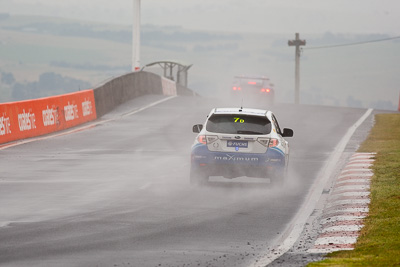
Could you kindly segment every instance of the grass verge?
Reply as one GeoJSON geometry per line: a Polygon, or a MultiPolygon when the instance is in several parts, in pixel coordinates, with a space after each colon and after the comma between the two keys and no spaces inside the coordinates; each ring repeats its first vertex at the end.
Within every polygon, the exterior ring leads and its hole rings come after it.
{"type": "Polygon", "coordinates": [[[328,254],[326,259],[322,261],[308,264],[309,267],[324,266],[400,266],[400,114],[380,114],[375,117],[376,123],[367,139],[360,147],[359,152],[377,152],[376,160],[373,166],[374,175],[371,182],[371,199],[369,215],[365,220],[365,225],[362,229],[354,250],[350,251],[341,251],[328,254]]]}

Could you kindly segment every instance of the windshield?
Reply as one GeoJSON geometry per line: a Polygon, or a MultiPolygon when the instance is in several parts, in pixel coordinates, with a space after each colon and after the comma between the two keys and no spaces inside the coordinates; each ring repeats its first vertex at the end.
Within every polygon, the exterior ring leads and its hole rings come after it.
{"type": "Polygon", "coordinates": [[[212,132],[218,133],[235,134],[246,134],[263,135],[271,133],[271,122],[265,117],[244,115],[219,114],[211,116],[207,123],[206,127],[207,131],[212,132]]]}

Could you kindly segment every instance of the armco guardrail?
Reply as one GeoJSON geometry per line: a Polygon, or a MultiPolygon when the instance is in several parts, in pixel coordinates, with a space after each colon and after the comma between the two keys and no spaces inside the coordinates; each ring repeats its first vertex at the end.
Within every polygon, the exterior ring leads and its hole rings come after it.
{"type": "Polygon", "coordinates": [[[31,100],[0,104],[0,144],[21,139],[42,135],[69,128],[97,118],[95,107],[93,90],[86,90],[78,92],[64,95],[31,100]]]}
{"type": "Polygon", "coordinates": [[[179,85],[172,81],[161,77],[152,73],[142,71],[127,74],[116,78],[93,90],[87,90],[69,94],[45,98],[0,104],[0,144],[22,139],[46,134],[62,130],[93,120],[107,113],[119,105],[129,100],[146,94],[183,95],[193,95],[192,91],[179,85]]]}

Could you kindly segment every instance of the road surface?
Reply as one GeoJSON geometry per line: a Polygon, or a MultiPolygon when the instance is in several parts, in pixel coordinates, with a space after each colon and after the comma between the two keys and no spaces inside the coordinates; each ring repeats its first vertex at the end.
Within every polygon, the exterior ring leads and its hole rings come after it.
{"type": "Polygon", "coordinates": [[[365,113],[364,109],[285,105],[277,105],[272,108],[282,128],[293,128],[294,138],[287,138],[291,147],[290,166],[288,184],[282,189],[273,188],[266,180],[241,178],[236,180],[213,179],[209,186],[197,188],[189,185],[190,147],[196,135],[191,132],[192,125],[203,122],[212,107],[227,107],[232,104],[217,100],[186,97],[176,97],[140,111],[138,109],[163,98],[162,96],[146,96],[129,102],[101,119],[109,121],[76,133],[50,138],[0,150],[0,266],[247,266],[263,257],[268,249],[274,245],[303,202],[320,169],[347,130],[365,113]]]}

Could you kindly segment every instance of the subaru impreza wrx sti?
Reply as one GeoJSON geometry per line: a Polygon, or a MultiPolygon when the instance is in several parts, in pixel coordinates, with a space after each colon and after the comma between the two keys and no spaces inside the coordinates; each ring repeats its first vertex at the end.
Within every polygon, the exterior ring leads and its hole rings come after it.
{"type": "Polygon", "coordinates": [[[226,178],[234,178],[244,176],[251,177],[270,178],[272,183],[282,184],[284,181],[289,158],[289,144],[283,137],[293,137],[293,130],[286,128],[281,131],[277,120],[274,114],[270,111],[258,109],[242,108],[215,108],[210,112],[204,125],[200,124],[193,125],[193,132],[198,134],[191,149],[191,161],[190,180],[191,184],[204,184],[208,182],[210,176],[222,176],[226,178]]]}

